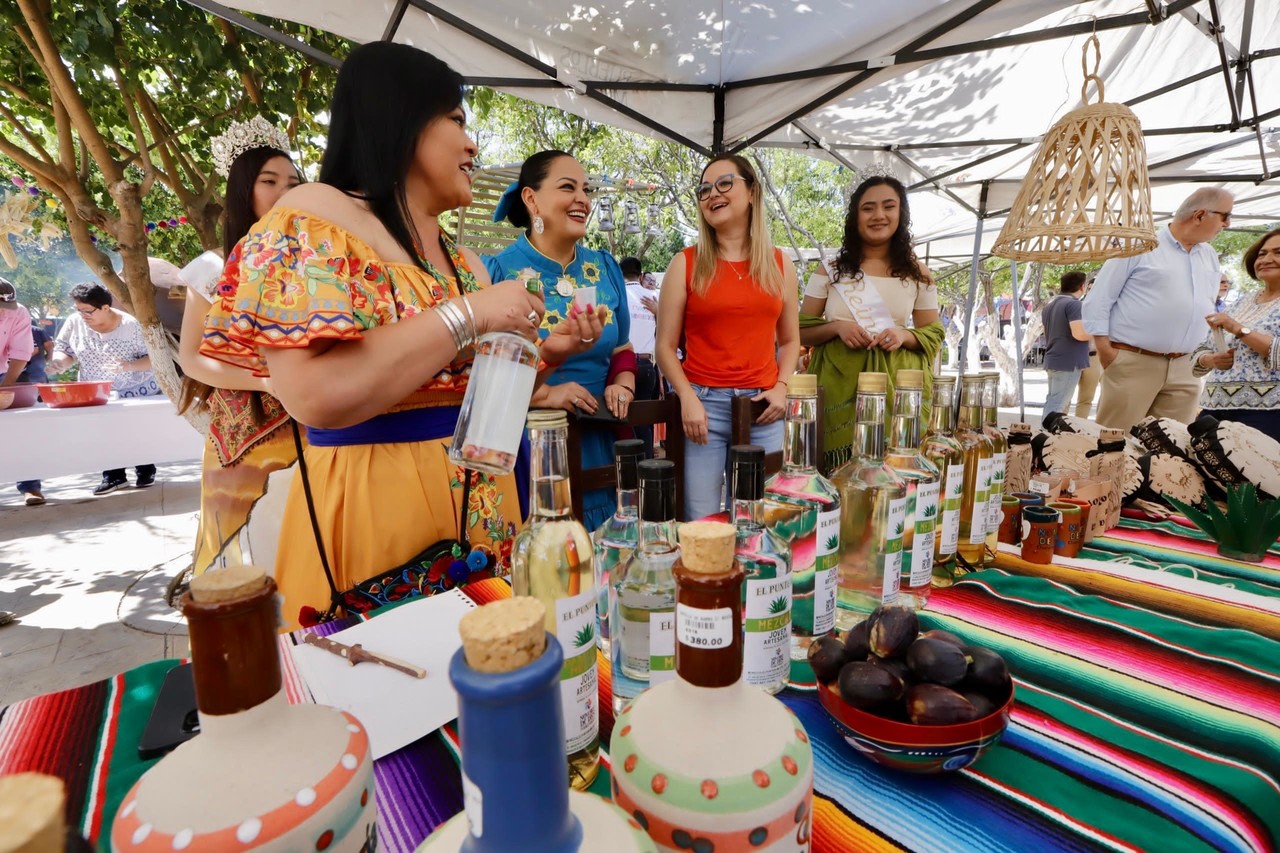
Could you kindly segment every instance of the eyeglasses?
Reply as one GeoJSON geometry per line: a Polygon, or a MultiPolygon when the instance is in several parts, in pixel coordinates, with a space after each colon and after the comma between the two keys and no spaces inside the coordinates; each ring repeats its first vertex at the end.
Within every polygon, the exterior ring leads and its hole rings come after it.
{"type": "Polygon", "coordinates": [[[76,310],[81,316],[85,317],[89,317],[98,312],[101,308],[93,308],[85,309],[77,308],[76,310]]]}
{"type": "Polygon", "coordinates": [[[752,181],[745,176],[734,174],[726,174],[716,179],[714,183],[708,182],[701,182],[696,189],[696,196],[699,201],[704,201],[710,197],[712,189],[721,194],[727,194],[732,188],[735,180],[740,180],[749,185],[752,181]]]}
{"type": "Polygon", "coordinates": [[[1207,212],[1216,214],[1220,216],[1225,224],[1230,224],[1232,217],[1232,212],[1229,211],[1225,212],[1216,210],[1208,209],[1207,212]]]}

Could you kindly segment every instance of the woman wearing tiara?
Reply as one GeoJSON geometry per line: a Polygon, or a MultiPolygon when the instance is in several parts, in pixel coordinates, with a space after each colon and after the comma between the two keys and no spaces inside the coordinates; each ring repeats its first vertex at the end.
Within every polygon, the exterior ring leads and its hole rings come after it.
{"type": "Polygon", "coordinates": [[[289,143],[286,135],[259,116],[244,122],[233,122],[226,132],[211,142],[215,170],[227,180],[222,231],[223,257],[210,252],[184,270],[188,286],[178,357],[185,373],[178,409],[184,412],[194,405],[206,405],[210,419],[201,484],[201,513],[192,568],[197,575],[213,566],[254,562],[270,570],[274,557],[289,468],[296,462],[296,451],[283,406],[267,392],[267,382],[246,370],[199,355],[198,348],[225,256],[231,256],[232,249],[287,191],[302,181],[288,153],[289,143]],[[278,487],[268,490],[268,479],[277,471],[278,487]],[[215,270],[214,275],[196,273],[202,268],[215,270]]]}
{"type": "Polygon", "coordinates": [[[822,267],[808,281],[800,311],[801,343],[813,348],[809,368],[825,391],[823,470],[829,473],[850,459],[853,434],[854,400],[858,377],[862,371],[884,372],[889,376],[888,400],[893,400],[893,376],[902,368],[922,369],[926,377],[924,418],[927,422],[934,360],[944,339],[935,286],[927,269],[916,257],[912,243],[909,207],[905,188],[896,178],[876,175],[861,182],[850,197],[841,249],[833,265],[822,267]]]}
{"type": "MultiPolygon", "coordinates": [[[[275,567],[285,631],[313,620],[359,582],[397,570],[433,544],[466,536],[487,567],[505,573],[520,514],[513,476],[490,477],[459,469],[446,456],[470,374],[474,341],[487,332],[506,331],[533,337],[542,320],[543,300],[516,280],[493,285],[476,255],[457,246],[440,227],[438,215],[469,204],[476,146],[466,133],[462,77],[441,60],[408,45],[376,41],[354,49],[342,64],[333,95],[329,133],[319,181],[293,189],[234,247],[206,325],[200,353],[269,376],[271,389],[309,437],[285,510],[275,567]]],[[[542,342],[543,377],[602,333],[597,314],[592,312],[562,323],[542,342]]]]}
{"type": "MultiPolygon", "coordinates": [[[[580,246],[591,211],[590,187],[581,164],[563,151],[546,150],[527,158],[517,181],[507,189],[494,212],[494,221],[505,219],[526,231],[516,242],[484,260],[493,281],[513,278],[530,269],[541,282],[546,311],[539,334],[545,338],[561,319],[575,316],[587,302],[606,309],[602,334],[587,351],[570,358],[533,397],[534,406],[596,415],[602,398],[610,414],[625,420],[630,402],[634,399],[636,358],[629,340],[630,326],[625,281],[617,262],[609,253],[580,246]]],[[[612,464],[614,432],[607,427],[585,429],[582,433],[582,464],[585,469],[612,464]]],[[[612,489],[598,489],[583,494],[584,524],[593,531],[615,513],[616,499],[612,489]]]]}

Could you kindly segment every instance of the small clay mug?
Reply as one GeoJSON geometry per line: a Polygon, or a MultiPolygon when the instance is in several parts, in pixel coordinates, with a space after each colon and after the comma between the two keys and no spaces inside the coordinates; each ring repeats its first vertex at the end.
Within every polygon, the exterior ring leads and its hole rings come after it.
{"type": "Polygon", "coordinates": [[[1022,505],[1018,498],[1012,495],[1003,495],[1001,505],[1002,517],[998,532],[998,541],[1014,545],[1020,544],[1021,538],[1021,511],[1022,505]]]}
{"type": "Polygon", "coordinates": [[[1077,556],[1082,546],[1082,538],[1083,534],[1080,524],[1081,510],[1076,504],[1061,500],[1050,504],[1050,508],[1058,511],[1062,517],[1055,540],[1054,553],[1062,556],[1071,557],[1077,556]]]}
{"type": "Polygon", "coordinates": [[[1024,508],[1029,505],[1040,506],[1045,505],[1045,499],[1044,495],[1033,492],[1014,492],[1011,496],[1018,499],[1022,508],[1024,508]]]}
{"type": "Polygon", "coordinates": [[[1051,507],[1035,506],[1027,506],[1022,509],[1022,531],[1021,554],[1023,560],[1030,563],[1047,564],[1052,562],[1055,539],[1061,519],[1061,513],[1051,507]]]}
{"type": "Polygon", "coordinates": [[[1063,498],[1058,502],[1076,505],[1080,508],[1080,520],[1079,524],[1081,545],[1088,543],[1093,537],[1089,535],[1089,521],[1092,504],[1087,500],[1072,498],[1063,498]]]}

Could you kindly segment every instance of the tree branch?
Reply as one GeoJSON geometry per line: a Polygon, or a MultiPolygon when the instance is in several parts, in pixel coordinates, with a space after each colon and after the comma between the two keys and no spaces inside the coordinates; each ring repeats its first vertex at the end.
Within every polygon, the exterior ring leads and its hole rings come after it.
{"type": "Polygon", "coordinates": [[[135,100],[124,81],[124,74],[118,66],[114,68],[116,83],[122,99],[131,129],[135,137],[138,148],[138,153],[144,174],[139,191],[144,198],[150,191],[157,177],[157,171],[151,158],[145,133],[135,100]]]}
{"type": "Polygon", "coordinates": [[[56,167],[57,163],[52,156],[45,148],[43,144],[19,119],[7,106],[0,102],[0,114],[14,127],[37,157],[45,163],[47,168],[56,167]]]}
{"type": "Polygon", "coordinates": [[[25,89],[6,79],[0,78],[0,88],[3,88],[22,100],[30,104],[44,109],[48,109],[48,105],[38,100],[25,89]]]}

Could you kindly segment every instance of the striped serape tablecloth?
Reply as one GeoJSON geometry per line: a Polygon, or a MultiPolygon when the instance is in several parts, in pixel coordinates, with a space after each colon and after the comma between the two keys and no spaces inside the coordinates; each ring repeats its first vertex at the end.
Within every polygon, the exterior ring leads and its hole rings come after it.
{"type": "MultiPolygon", "coordinates": [[[[853,752],[829,724],[813,693],[785,692],[780,696],[803,720],[816,752],[813,851],[1049,851],[1054,850],[1271,851],[1280,843],[1280,643],[1247,630],[1202,624],[1193,618],[1094,595],[1046,578],[1015,575],[995,569],[974,574],[949,589],[935,591],[922,620],[1003,653],[1016,677],[1017,699],[1005,739],[973,767],[946,775],[916,777],[881,768],[853,752]]],[[[0,774],[32,769],[60,775],[69,783],[69,818],[100,844],[123,795],[150,763],[137,761],[136,744],[162,679],[174,661],[161,661],[82,688],[25,700],[0,711],[0,774]]],[[[463,808],[456,733],[452,724],[377,762],[381,850],[411,851],[434,827],[463,808]]],[[[466,589],[480,603],[510,594],[504,581],[484,581],[466,589]]],[[[291,701],[308,701],[310,696],[285,655],[286,684],[291,701]]],[[[1213,585],[1189,579],[1190,590],[1174,591],[1194,614],[1197,594],[1213,585]]],[[[608,790],[607,760],[593,789],[608,790]]],[[[608,692],[607,662],[602,658],[601,694],[608,692]]],[[[612,718],[602,719],[602,738],[607,745],[612,718]]],[[[342,623],[322,626],[324,634],[341,629],[342,623]]]]}

